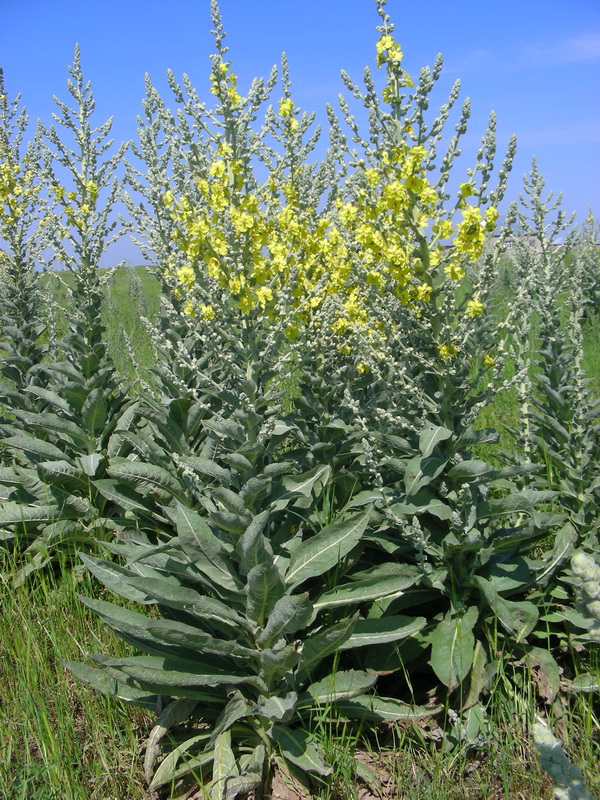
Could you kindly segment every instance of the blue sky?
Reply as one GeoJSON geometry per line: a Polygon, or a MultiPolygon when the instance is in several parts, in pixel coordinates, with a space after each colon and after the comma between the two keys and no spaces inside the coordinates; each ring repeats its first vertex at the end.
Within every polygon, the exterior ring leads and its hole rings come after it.
{"type": "MultiPolygon", "coordinates": [[[[415,75],[441,51],[445,65],[436,98],[439,106],[456,78],[462,81],[461,96],[472,99],[472,120],[463,148],[462,169],[468,167],[492,109],[498,116],[499,153],[504,149],[511,133],[518,134],[518,153],[509,185],[509,197],[519,196],[522,174],[529,170],[534,154],[550,190],[563,191],[563,207],[582,223],[590,208],[600,219],[600,2],[593,0],[515,0],[487,3],[476,0],[429,0],[425,3],[388,0],[388,7],[405,54],[404,68],[415,75]]],[[[113,134],[117,139],[135,138],[146,71],[165,98],[169,97],[165,74],[170,67],[179,78],[185,71],[201,94],[208,97],[211,43],[210,0],[0,0],[0,61],[10,97],[20,94],[31,118],[51,122],[53,94],[67,101],[67,67],[72,61],[75,42],[80,42],[84,75],[92,82],[99,123],[111,115],[115,118],[113,134]]],[[[334,103],[343,86],[339,74],[342,68],[359,81],[365,65],[374,66],[377,17],[373,0],[221,0],[220,5],[234,69],[244,92],[254,76],[266,76],[285,50],[289,60],[295,102],[323,119],[325,102],[334,103]]]]}

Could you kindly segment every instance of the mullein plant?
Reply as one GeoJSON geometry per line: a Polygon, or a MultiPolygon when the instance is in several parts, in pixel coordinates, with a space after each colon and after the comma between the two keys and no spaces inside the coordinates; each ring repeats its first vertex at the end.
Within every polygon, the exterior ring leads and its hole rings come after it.
{"type": "MultiPolygon", "coordinates": [[[[571,619],[581,631],[580,636],[573,640],[577,644],[597,644],[600,640],[600,566],[592,555],[578,549],[571,557],[569,580],[574,590],[576,601],[576,613],[570,615],[571,619]],[[578,620],[574,619],[575,615],[579,616],[578,620]]],[[[593,796],[587,791],[583,772],[577,765],[571,764],[563,749],[562,744],[554,735],[546,720],[539,717],[533,727],[532,733],[538,752],[540,765],[552,779],[554,784],[553,795],[557,800],[594,800],[593,796]]],[[[593,692],[599,690],[599,676],[585,673],[577,676],[570,684],[570,691],[593,692]]]]}
{"type": "Polygon", "coordinates": [[[39,138],[23,149],[23,137],[29,121],[25,110],[19,108],[19,97],[10,102],[5,87],[2,73],[0,70],[0,237],[3,242],[0,258],[3,274],[1,328],[3,357],[0,362],[0,373],[2,377],[1,397],[5,412],[15,408],[31,411],[40,410],[44,403],[27,389],[35,380],[35,375],[46,354],[47,347],[44,341],[43,298],[38,274],[35,270],[37,259],[43,246],[43,238],[39,231],[42,214],[40,192],[42,187],[39,170],[39,138]]]}
{"type": "Polygon", "coordinates": [[[596,319],[600,311],[600,226],[595,220],[591,212],[580,232],[578,244],[578,259],[582,267],[582,281],[584,304],[584,319],[596,319]]]}
{"type": "MultiPolygon", "coordinates": [[[[93,486],[92,480],[105,474],[109,439],[117,427],[132,424],[127,412],[132,401],[121,382],[106,351],[101,314],[103,286],[99,272],[100,259],[111,242],[120,234],[111,216],[121,185],[115,174],[123,155],[124,145],[112,156],[104,156],[113,143],[109,136],[111,120],[93,129],[94,100],[89,82],[84,82],[78,47],[76,51],[67,87],[74,102],[73,108],[58,100],[57,126],[68,134],[61,138],[56,127],[39,129],[43,159],[42,172],[45,188],[44,245],[51,252],[49,259],[72,272],[72,286],[67,286],[70,310],[66,333],[58,343],[58,349],[41,366],[27,391],[45,404],[43,413],[12,407],[16,421],[3,425],[4,445],[18,463],[13,474],[2,474],[2,482],[9,490],[0,518],[3,526],[26,547],[31,559],[24,572],[47,563],[58,548],[73,548],[118,525],[114,518],[108,523],[104,516],[116,517],[115,510],[93,486]],[[72,188],[63,186],[63,178],[72,182],[72,188]]],[[[48,280],[58,279],[57,272],[49,272],[48,280]]]]}
{"type": "MultiPolygon", "coordinates": [[[[245,380],[261,394],[280,351],[281,334],[265,315],[251,313],[257,304],[245,297],[245,312],[238,308],[246,279],[245,265],[258,257],[267,233],[258,212],[266,193],[261,194],[250,164],[257,151],[261,134],[253,133],[250,126],[274,85],[275,71],[266,83],[256,80],[244,99],[237,93],[237,80],[226,57],[227,50],[216,3],[212,8],[216,45],[210,86],[218,101],[214,111],[202,103],[185,75],[182,89],[169,74],[171,88],[179,108],[176,119],[165,107],[149,84],[145,103],[146,119],[140,130],[138,153],[147,162],[145,183],[130,169],[132,186],[147,199],[147,206],[130,204],[130,209],[143,233],[165,290],[163,322],[153,333],[162,355],[161,380],[171,379],[167,391],[194,390],[200,400],[216,410],[225,402],[229,410],[236,404],[235,394],[245,380]],[[234,395],[228,399],[227,390],[234,387],[234,395]]],[[[265,286],[259,294],[265,304],[270,290],[265,286]]]]}
{"type": "Polygon", "coordinates": [[[97,655],[98,670],[69,664],[77,675],[107,694],[149,706],[169,697],[147,745],[146,765],[152,788],[172,787],[195,773],[215,799],[266,788],[274,764],[285,770],[330,774],[309,728],[321,713],[376,721],[414,713],[372,692],[377,675],[403,671],[413,658],[426,656],[443,697],[464,711],[477,706],[505,649],[509,656],[544,658],[528,641],[540,613],[527,598],[541,568],[530,548],[557,524],[557,516],[537,509],[553,492],[514,489],[515,466],[499,470],[471,456],[472,445],[495,441],[495,432],[474,430],[475,415],[493,389],[472,390],[496,373],[509,331],[493,324],[489,308],[496,256],[483,253],[493,232],[515,145],[511,143],[494,191],[488,188],[496,150],[493,117],[474,166],[450,206],[447,186],[468,118],[468,103],[436,173],[436,151],[458,88],[430,127],[423,114],[442,63],[423,71],[414,89],[382,1],[376,4],[382,19],[376,53],[386,77],[381,103],[367,71],[365,93],[345,82],[369,109],[369,135],[363,137],[346,104],[341,114],[363,157],[349,147],[347,132],[330,109],[331,145],[322,163],[308,164],[317,140],[311,117],[295,105],[284,59],[282,92],[258,131],[251,125],[275,83],[255,81],[244,98],[227,55],[217,4],[211,3],[217,50],[212,57],[211,88],[218,105],[210,111],[184,78],[183,90],[170,78],[179,113],[171,115],[149,83],[137,154],[148,161],[148,178],[132,169],[130,212],[139,223],[144,246],[161,272],[167,311],[155,334],[160,357],[157,400],[144,399],[130,412],[140,423],[135,431],[121,429],[112,440],[107,477],[93,480],[94,489],[122,508],[128,542],[108,545],[126,565],[86,557],[86,563],[106,586],[123,597],[155,607],[162,620],[99,601],[86,601],[125,639],[147,654],[120,661],[97,655]],[[265,181],[258,180],[257,161],[268,167],[265,181]]]}
{"type": "MultiPolygon", "coordinates": [[[[591,388],[583,367],[583,347],[582,324],[586,306],[583,293],[585,264],[582,250],[575,247],[575,234],[560,207],[561,199],[545,193],[544,179],[534,161],[531,172],[525,178],[525,196],[520,199],[519,226],[522,234],[515,250],[515,277],[526,288],[528,299],[523,301],[524,318],[520,337],[513,344],[517,376],[516,385],[521,415],[520,427],[513,431],[517,453],[509,458],[512,463],[518,462],[523,469],[521,484],[525,491],[549,490],[554,492],[552,507],[562,520],[545,546],[542,557],[535,568],[535,587],[528,599],[539,608],[540,619],[530,636],[548,648],[558,644],[586,645],[585,622],[571,601],[567,585],[573,581],[568,568],[568,560],[576,547],[595,554],[598,548],[598,482],[600,405],[591,388]],[[536,357],[529,356],[535,347],[536,357]]],[[[547,657],[537,667],[554,688],[546,699],[552,701],[560,681],[558,668],[553,659],[547,657]]]]}
{"type": "MultiPolygon", "coordinates": [[[[83,601],[125,640],[144,653],[123,660],[95,654],[95,667],[72,663],[66,665],[76,676],[102,693],[161,712],[146,744],[145,767],[151,789],[182,793],[200,783],[214,800],[254,792],[256,797],[267,796],[274,767],[309,786],[309,778],[325,781],[332,772],[313,732],[319,718],[373,722],[419,718],[440,710],[415,706],[374,692],[378,673],[356,667],[353,654],[372,645],[401,641],[424,627],[424,617],[402,615],[368,620],[364,611],[377,599],[396,597],[417,580],[417,571],[393,561],[376,569],[355,570],[370,529],[370,506],[353,510],[318,524],[307,519],[306,509],[326,496],[331,484],[327,466],[311,474],[299,474],[293,461],[268,453],[254,427],[261,423],[247,413],[245,423],[230,418],[227,426],[214,419],[210,435],[217,444],[214,458],[188,459],[188,481],[196,474],[197,511],[179,502],[165,511],[172,528],[171,536],[156,547],[141,539],[108,545],[111,550],[125,558],[124,566],[90,556],[82,556],[89,568],[111,592],[155,609],[151,616],[87,597],[83,601]]],[[[131,495],[130,524],[144,523],[146,502],[131,495]]],[[[170,486],[149,477],[147,495],[170,492],[170,486]]]]}
{"type": "Polygon", "coordinates": [[[533,724],[533,735],[538,754],[539,763],[542,768],[553,781],[553,800],[596,800],[598,799],[587,790],[584,775],[580,767],[570,762],[563,749],[562,743],[556,737],[546,722],[541,718],[533,724]]]}
{"type": "Polygon", "coordinates": [[[523,211],[519,214],[521,231],[527,239],[517,250],[517,266],[527,282],[532,300],[531,317],[536,317],[535,335],[539,338],[540,346],[529,377],[530,393],[522,398],[522,416],[528,433],[525,458],[543,464],[545,469],[541,482],[560,493],[560,501],[568,514],[574,541],[591,549],[597,548],[598,534],[597,505],[598,501],[599,425],[600,405],[591,388],[583,367],[583,318],[586,311],[585,276],[587,265],[585,252],[576,247],[576,233],[560,208],[560,197],[552,204],[552,195],[544,196],[544,180],[534,160],[531,172],[525,181],[526,196],[522,198],[523,211]],[[568,265],[567,255],[573,261],[568,265]]]}

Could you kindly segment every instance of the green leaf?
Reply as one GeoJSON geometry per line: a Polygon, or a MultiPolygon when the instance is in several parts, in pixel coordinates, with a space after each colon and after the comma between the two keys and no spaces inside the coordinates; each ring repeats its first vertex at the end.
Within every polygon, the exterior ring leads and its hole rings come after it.
{"type": "Polygon", "coordinates": [[[25,391],[42,399],[51,405],[56,407],[61,412],[65,412],[67,415],[71,415],[71,409],[69,403],[60,395],[56,392],[38,386],[33,385],[26,387],[25,391]]]}
{"type": "Polygon", "coordinates": [[[107,587],[119,595],[133,601],[143,603],[154,602],[154,599],[150,599],[147,591],[139,589],[131,585],[131,581],[135,576],[131,571],[121,566],[87,554],[80,553],[80,558],[93,575],[102,583],[107,587]]]}
{"type": "Polygon", "coordinates": [[[473,656],[473,660],[470,675],[468,694],[462,706],[463,711],[475,705],[479,702],[479,698],[485,686],[487,678],[486,672],[487,660],[485,649],[479,640],[476,640],[473,656]]]}
{"type": "Polygon", "coordinates": [[[222,467],[212,460],[198,456],[186,456],[181,458],[181,462],[187,466],[191,467],[195,472],[228,485],[231,480],[231,475],[230,471],[222,467]]]}
{"type": "Polygon", "coordinates": [[[320,662],[331,654],[337,652],[352,634],[358,619],[358,613],[351,618],[343,620],[321,632],[309,636],[305,639],[301,650],[297,673],[298,687],[302,684],[304,679],[309,678],[320,662]]]}
{"type": "Polygon", "coordinates": [[[174,584],[167,580],[151,579],[144,577],[130,579],[131,586],[147,590],[147,598],[151,597],[157,602],[172,608],[183,610],[201,620],[207,620],[209,624],[220,629],[224,628],[237,630],[241,627],[248,629],[251,625],[228,604],[212,597],[205,596],[192,589],[174,584]]]}
{"type": "Polygon", "coordinates": [[[289,692],[283,696],[278,696],[274,695],[267,698],[263,696],[259,697],[258,704],[258,712],[261,716],[266,717],[270,720],[276,722],[287,722],[291,720],[295,713],[298,696],[296,692],[289,692]]]}
{"type": "Polygon", "coordinates": [[[213,667],[208,671],[202,671],[203,665],[193,661],[169,656],[139,656],[137,657],[104,659],[102,663],[111,666],[115,666],[123,672],[143,685],[148,684],[162,689],[161,694],[176,696],[180,694],[187,696],[184,691],[198,687],[222,687],[248,684],[266,693],[267,687],[257,677],[250,675],[237,675],[218,670],[213,667]]]}
{"type": "Polygon", "coordinates": [[[597,674],[593,675],[589,673],[585,673],[578,676],[570,682],[568,689],[575,692],[596,692],[600,691],[600,679],[597,674]]]}
{"type": "Polygon", "coordinates": [[[243,426],[231,419],[223,419],[216,416],[203,421],[203,426],[209,430],[213,431],[222,436],[228,437],[240,442],[244,440],[245,436],[245,431],[243,426]]]}
{"type": "Polygon", "coordinates": [[[285,586],[277,568],[271,563],[261,563],[253,567],[247,575],[247,602],[246,607],[248,617],[262,627],[266,619],[271,613],[275,605],[282,597],[285,591],[285,586]]]}
{"type": "Polygon", "coordinates": [[[360,541],[367,527],[371,509],[352,516],[328,526],[317,534],[301,544],[292,556],[285,577],[286,584],[293,589],[309,578],[317,577],[338,564],[360,541]]]}
{"type": "Polygon", "coordinates": [[[102,389],[96,388],[91,391],[85,401],[82,407],[81,412],[82,421],[85,428],[93,437],[99,436],[104,429],[108,418],[108,404],[106,400],[102,389]]]}
{"type": "Polygon", "coordinates": [[[315,613],[327,608],[343,607],[347,605],[358,604],[384,598],[391,598],[401,596],[404,590],[415,584],[418,578],[417,574],[407,574],[402,565],[398,565],[398,572],[394,575],[395,564],[389,564],[390,570],[387,574],[368,577],[345,584],[321,595],[314,604],[315,613]]]}
{"type": "Polygon", "coordinates": [[[239,558],[239,570],[242,575],[247,575],[253,567],[263,563],[272,563],[273,555],[273,551],[268,539],[264,536],[263,532],[270,515],[269,510],[255,516],[238,541],[236,548],[239,558]]]}
{"type": "Polygon", "coordinates": [[[322,754],[310,738],[309,734],[304,731],[281,725],[273,725],[271,732],[271,736],[278,746],[283,757],[308,773],[316,773],[325,777],[332,774],[333,768],[324,761],[322,754]]]}
{"type": "Polygon", "coordinates": [[[519,513],[526,513],[533,516],[535,510],[535,504],[540,503],[547,502],[553,499],[557,496],[558,492],[545,492],[523,491],[510,494],[503,498],[485,501],[478,504],[477,513],[479,519],[500,515],[519,513]]]}
{"type": "Polygon", "coordinates": [[[151,780],[156,760],[159,754],[159,744],[170,728],[177,725],[186,720],[198,704],[199,700],[186,698],[181,698],[172,701],[164,708],[154,726],[146,743],[146,747],[144,759],[144,772],[147,782],[151,780]]]}
{"type": "Polygon", "coordinates": [[[257,656],[255,651],[242,645],[236,641],[219,639],[205,632],[185,623],[170,619],[155,619],[102,600],[80,596],[82,602],[100,616],[105,623],[115,630],[148,642],[150,645],[154,643],[177,646],[188,650],[195,649],[200,653],[206,653],[235,658],[253,659],[257,656]]]}
{"type": "Polygon", "coordinates": [[[410,501],[402,503],[395,503],[390,506],[389,511],[393,513],[410,517],[427,513],[442,520],[447,520],[451,518],[452,514],[452,509],[450,505],[440,498],[427,488],[423,488],[418,492],[410,497],[410,501]]]}
{"type": "Polygon", "coordinates": [[[228,728],[217,736],[214,746],[213,771],[212,781],[210,785],[210,796],[211,800],[227,800],[227,780],[238,775],[237,763],[231,745],[231,732],[228,728]]]}
{"type": "Polygon", "coordinates": [[[459,450],[477,444],[491,443],[494,444],[499,441],[499,434],[494,428],[476,429],[469,427],[460,435],[455,447],[459,450]]]}
{"type": "Polygon", "coordinates": [[[440,681],[451,691],[460,685],[471,669],[473,661],[475,642],[473,630],[478,618],[478,608],[473,606],[460,616],[448,617],[439,623],[431,635],[432,646],[430,664],[440,681]]]}
{"type": "Polygon", "coordinates": [[[50,482],[54,482],[58,485],[69,486],[75,490],[89,492],[89,481],[82,473],[82,469],[64,460],[56,461],[39,462],[36,467],[44,473],[44,478],[50,482]],[[65,478],[65,481],[59,480],[53,481],[54,478],[58,479],[65,478]]]}
{"type": "Polygon", "coordinates": [[[107,471],[112,478],[133,483],[149,492],[157,493],[159,497],[167,499],[174,497],[185,503],[185,491],[179,480],[166,470],[156,465],[138,462],[127,459],[113,459],[107,471]]]}
{"type": "Polygon", "coordinates": [[[362,620],[357,622],[351,637],[340,646],[340,650],[344,650],[393,642],[412,636],[423,628],[427,622],[426,617],[411,617],[399,615],[362,620]]]}
{"type": "Polygon", "coordinates": [[[504,628],[519,642],[523,641],[535,627],[539,617],[538,608],[531,602],[522,600],[517,602],[507,600],[499,595],[490,582],[480,576],[474,576],[474,581],[491,608],[504,628]]]}
{"type": "Polygon", "coordinates": [[[292,635],[306,626],[312,615],[313,609],[307,593],[296,595],[285,595],[276,602],[264,629],[258,638],[257,643],[262,647],[267,647],[272,644],[274,640],[286,634],[292,635]]]}
{"type": "Polygon", "coordinates": [[[295,642],[292,643],[280,649],[267,649],[260,651],[260,676],[266,683],[271,685],[281,677],[294,668],[300,659],[300,655],[298,651],[298,644],[295,642]]]}
{"type": "Polygon", "coordinates": [[[353,719],[362,719],[373,722],[422,719],[429,717],[439,712],[442,707],[426,707],[410,705],[391,698],[384,698],[368,695],[362,695],[351,699],[335,702],[332,709],[341,715],[353,719]]]}
{"type": "Polygon", "coordinates": [[[91,450],[95,449],[95,440],[89,436],[75,423],[61,416],[48,412],[41,414],[36,414],[25,412],[20,412],[19,417],[29,426],[40,429],[44,431],[51,431],[67,437],[73,442],[87,449],[91,450]]]}
{"type": "Polygon", "coordinates": [[[219,486],[212,489],[211,494],[212,498],[216,500],[224,506],[226,510],[238,515],[242,518],[250,517],[250,512],[239,493],[222,486],[219,486]]]}
{"type": "Polygon", "coordinates": [[[419,439],[419,448],[422,458],[429,457],[437,445],[441,442],[450,439],[453,434],[451,430],[441,426],[427,426],[421,431],[419,439]]]}
{"type": "Polygon", "coordinates": [[[53,460],[70,460],[68,456],[59,448],[50,443],[24,433],[20,435],[9,437],[2,440],[3,444],[12,449],[22,450],[26,453],[46,459],[53,460]]]}
{"type": "Polygon", "coordinates": [[[46,523],[64,519],[77,519],[80,515],[78,511],[74,508],[67,506],[61,508],[55,505],[45,505],[29,506],[21,503],[11,502],[5,502],[0,509],[0,525],[5,525],[29,523],[46,523]]]}
{"type": "Polygon", "coordinates": [[[551,704],[556,697],[560,689],[561,679],[561,671],[557,663],[551,653],[547,650],[538,647],[528,646],[524,660],[527,665],[536,684],[539,696],[544,700],[546,704],[551,704]]]}
{"type": "Polygon", "coordinates": [[[301,699],[310,697],[311,702],[321,705],[339,700],[352,698],[369,690],[375,683],[378,676],[374,673],[355,670],[348,670],[334,673],[319,681],[310,685],[301,699]]]}
{"type": "Polygon", "coordinates": [[[107,461],[102,453],[95,453],[81,456],[76,459],[76,463],[80,466],[84,474],[91,477],[95,476],[99,468],[107,461]]]}
{"type": "Polygon", "coordinates": [[[571,554],[576,546],[578,537],[577,530],[568,522],[554,534],[554,545],[551,552],[545,555],[542,565],[536,573],[536,579],[538,584],[544,586],[571,554]]]}
{"type": "Polygon", "coordinates": [[[447,459],[438,458],[430,456],[428,457],[417,456],[409,461],[406,465],[404,482],[407,496],[415,495],[420,489],[427,485],[439,475],[443,470],[447,463],[447,459]]]}
{"type": "Polygon", "coordinates": [[[77,662],[63,661],[62,665],[76,676],[84,684],[106,696],[152,710],[156,709],[157,698],[156,694],[151,694],[144,690],[122,683],[111,677],[103,670],[91,667],[77,662]]]}
{"type": "Polygon", "coordinates": [[[152,507],[149,502],[144,502],[144,498],[140,495],[131,487],[115,479],[106,478],[93,481],[93,485],[97,488],[101,495],[113,503],[119,506],[126,511],[132,510],[151,511],[152,507]]]}
{"type": "Polygon", "coordinates": [[[309,498],[313,491],[313,487],[317,486],[321,487],[325,485],[331,474],[331,468],[327,465],[319,465],[307,472],[300,475],[286,476],[282,478],[282,484],[289,493],[295,495],[302,495],[309,498]]]}
{"type": "Polygon", "coordinates": [[[210,733],[203,733],[192,736],[187,739],[168,754],[158,767],[147,790],[153,791],[169,783],[173,784],[186,775],[195,770],[201,770],[213,760],[213,749],[202,752],[199,756],[194,757],[187,755],[188,751],[200,744],[206,744],[210,737],[210,733]],[[177,764],[183,756],[185,761],[182,766],[178,768],[177,764]]]}
{"type": "Polygon", "coordinates": [[[240,578],[234,571],[231,556],[221,541],[214,534],[204,519],[195,511],[178,504],[176,515],[176,523],[179,540],[184,551],[199,570],[218,586],[234,592],[241,592],[243,584],[240,578]]]}
{"type": "Polygon", "coordinates": [[[467,481],[482,480],[497,472],[496,468],[481,460],[473,459],[467,459],[455,465],[447,472],[447,476],[458,481],[467,481]]]}

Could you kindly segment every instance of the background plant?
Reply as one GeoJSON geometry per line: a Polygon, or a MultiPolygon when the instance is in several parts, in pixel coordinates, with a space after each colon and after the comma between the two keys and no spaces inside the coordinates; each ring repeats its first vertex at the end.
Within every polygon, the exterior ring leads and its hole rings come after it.
{"type": "Polygon", "coordinates": [[[4,445],[13,455],[16,465],[3,471],[2,482],[8,489],[0,520],[34,558],[25,566],[25,573],[49,562],[55,549],[83,544],[108,526],[118,525],[113,508],[107,508],[106,499],[95,490],[91,479],[102,476],[106,468],[108,443],[115,428],[127,423],[126,412],[132,401],[116,373],[107,352],[101,315],[103,287],[99,271],[100,260],[113,238],[117,222],[109,218],[121,186],[114,175],[125,148],[123,144],[112,157],[102,158],[113,142],[108,139],[111,120],[96,129],[92,128],[94,101],[89,82],[84,81],[77,47],[67,86],[76,108],[57,100],[60,113],[54,120],[73,140],[69,143],[60,137],[55,127],[40,129],[44,167],[42,173],[46,188],[43,244],[51,250],[51,262],[56,260],[73,273],[73,285],[64,284],[73,313],[69,315],[67,331],[52,356],[43,360],[38,352],[34,380],[26,387],[29,395],[36,398],[37,406],[34,411],[12,407],[14,422],[3,425],[4,445]],[[73,182],[73,190],[67,190],[58,178],[64,174],[73,182]]]}

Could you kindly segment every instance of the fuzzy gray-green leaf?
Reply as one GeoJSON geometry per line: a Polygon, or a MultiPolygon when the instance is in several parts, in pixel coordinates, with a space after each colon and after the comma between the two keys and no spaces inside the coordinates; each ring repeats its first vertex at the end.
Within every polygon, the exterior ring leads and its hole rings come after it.
{"type": "Polygon", "coordinates": [[[439,623],[431,635],[432,646],[430,664],[440,681],[451,691],[461,683],[469,672],[472,666],[475,643],[473,629],[477,621],[478,615],[478,607],[471,607],[462,616],[447,617],[439,623]]]}
{"type": "Polygon", "coordinates": [[[321,753],[311,739],[308,733],[299,729],[290,728],[282,725],[274,725],[271,732],[272,737],[279,747],[281,754],[288,760],[305,771],[316,773],[322,776],[328,776],[333,772],[332,767],[326,763],[321,753]]]}
{"type": "Polygon", "coordinates": [[[197,567],[219,586],[234,592],[240,592],[243,587],[240,577],[235,573],[230,555],[224,545],[214,534],[207,523],[199,514],[184,506],[178,504],[176,516],[177,533],[183,549],[197,567]]]}
{"type": "Polygon", "coordinates": [[[273,563],[262,563],[252,567],[247,576],[247,616],[262,627],[266,619],[271,613],[275,605],[285,593],[285,586],[277,569],[273,563]]]}
{"type": "Polygon", "coordinates": [[[319,576],[333,567],[359,543],[367,527],[370,514],[370,508],[366,511],[352,516],[328,526],[304,542],[293,554],[285,576],[286,583],[289,587],[293,588],[310,578],[319,576]]]}

